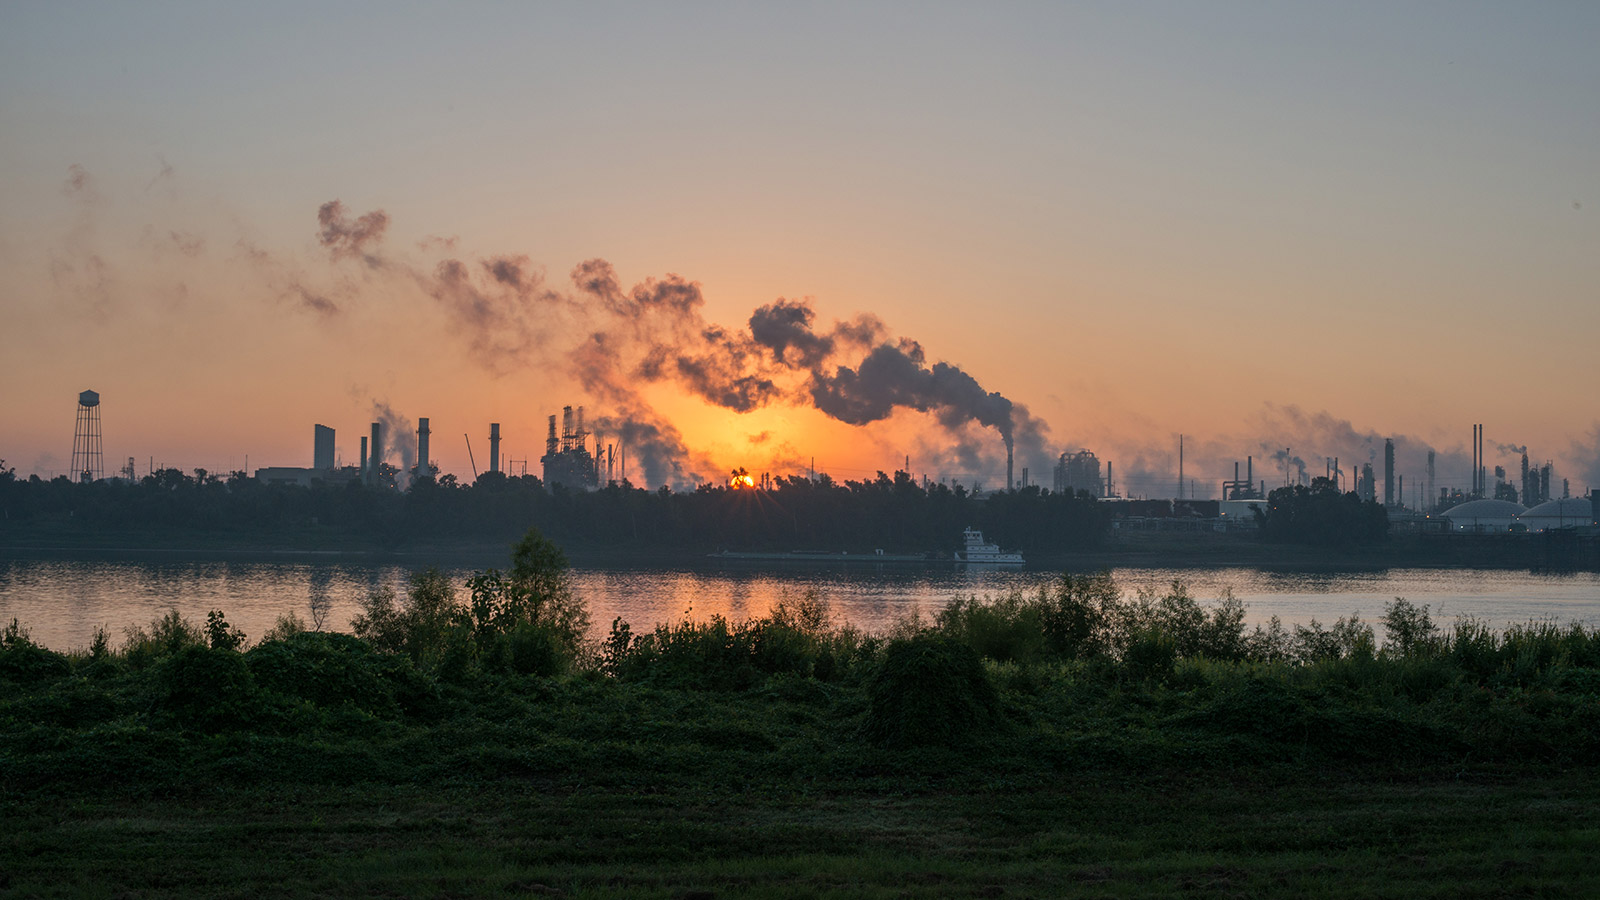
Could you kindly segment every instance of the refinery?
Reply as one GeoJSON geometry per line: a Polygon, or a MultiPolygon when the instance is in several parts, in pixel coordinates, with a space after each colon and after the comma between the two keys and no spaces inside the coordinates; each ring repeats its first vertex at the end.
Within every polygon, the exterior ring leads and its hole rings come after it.
{"type": "MultiPolygon", "coordinates": [[[[1086,447],[1059,453],[1050,488],[1053,493],[1086,496],[1108,505],[1118,530],[1254,530],[1274,488],[1295,487],[1353,492],[1362,501],[1382,504],[1393,532],[1522,533],[1594,526],[1600,510],[1600,490],[1574,496],[1569,479],[1557,479],[1552,461],[1536,462],[1526,447],[1508,448],[1520,453],[1520,468],[1488,464],[1483,424],[1473,424],[1470,444],[1472,459],[1466,485],[1439,483],[1436,450],[1427,448],[1421,472],[1412,476],[1409,493],[1405,474],[1397,470],[1395,439],[1384,439],[1381,464],[1375,458],[1345,470],[1338,456],[1324,458],[1324,474],[1313,477],[1306,463],[1286,448],[1271,455],[1281,466],[1281,480],[1259,477],[1254,453],[1232,463],[1231,476],[1216,482],[1215,497],[1200,497],[1196,480],[1186,480],[1183,435],[1178,435],[1175,478],[1165,481],[1171,492],[1119,490],[1113,463],[1086,447]]],[[[435,479],[441,470],[432,457],[430,417],[422,417],[414,430],[392,435],[382,421],[372,421],[360,439],[356,465],[341,464],[334,427],[313,424],[311,466],[262,466],[247,474],[268,485],[358,485],[402,491],[418,479],[435,479]]],[[[586,427],[584,407],[569,405],[549,416],[538,476],[546,488],[582,492],[628,481],[627,446],[586,427]]],[[[100,393],[87,389],[78,395],[71,459],[72,481],[88,482],[105,479],[100,393]]],[[[502,424],[488,423],[486,469],[479,471],[470,434],[462,433],[474,477],[528,477],[528,460],[512,460],[502,454],[502,424]]],[[[727,484],[734,489],[771,490],[771,474],[754,476],[739,468],[727,484]]],[[[1028,467],[1014,480],[1012,451],[1008,444],[1005,465],[1009,490],[1036,489],[1028,467]]],[[[958,478],[920,476],[922,486],[960,486],[958,478]]],[[[134,457],[111,477],[137,481],[134,457]]],[[[967,492],[984,497],[981,478],[968,475],[967,492]]],[[[817,478],[814,462],[805,477],[817,478]]]]}

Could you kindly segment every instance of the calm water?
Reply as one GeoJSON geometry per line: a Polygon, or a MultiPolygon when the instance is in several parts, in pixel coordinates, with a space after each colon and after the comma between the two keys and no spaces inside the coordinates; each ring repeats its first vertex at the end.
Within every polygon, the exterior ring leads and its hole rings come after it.
{"type": "MultiPolygon", "coordinates": [[[[369,591],[387,586],[403,591],[407,570],[399,566],[261,562],[116,562],[0,560],[0,619],[17,618],[41,644],[57,649],[86,648],[97,625],[119,636],[127,625],[144,625],[172,609],[199,623],[209,609],[220,609],[252,638],[261,636],[279,616],[292,610],[307,618],[311,601],[327,601],[329,627],[345,629],[369,591]]],[[[781,598],[813,588],[829,600],[840,618],[868,630],[880,630],[913,613],[929,616],[954,597],[1033,589],[1053,577],[1044,573],[1012,571],[700,568],[696,569],[580,569],[575,572],[576,589],[587,600],[598,635],[619,615],[639,631],[661,622],[721,615],[735,620],[764,614],[781,598]]],[[[1396,596],[1431,605],[1436,621],[1469,614],[1497,625],[1542,618],[1600,626],[1600,575],[1397,568],[1380,572],[1268,572],[1240,569],[1117,569],[1112,574],[1124,590],[1161,589],[1175,579],[1184,580],[1193,596],[1209,601],[1229,590],[1246,603],[1249,622],[1261,622],[1275,615],[1290,624],[1332,620],[1356,612],[1371,622],[1396,596]]],[[[459,584],[471,570],[445,570],[459,584]]]]}

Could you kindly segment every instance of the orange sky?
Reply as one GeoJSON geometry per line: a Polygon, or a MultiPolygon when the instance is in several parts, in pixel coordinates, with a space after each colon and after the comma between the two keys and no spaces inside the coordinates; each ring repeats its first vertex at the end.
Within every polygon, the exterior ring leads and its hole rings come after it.
{"type": "MultiPolygon", "coordinates": [[[[1319,475],[1326,455],[1364,462],[1395,435],[1412,485],[1428,447],[1440,453],[1440,484],[1465,485],[1471,423],[1485,422],[1491,461],[1514,465],[1519,444],[1581,489],[1600,485],[1600,409],[1596,409],[1600,203],[1592,93],[1600,65],[1579,35],[1597,33],[1593,10],[1433,15],[1379,5],[1323,13],[1224,6],[1206,11],[939,9],[908,23],[884,9],[784,12],[685,7],[677,15],[645,10],[621,25],[589,11],[493,10],[507,22],[439,11],[366,16],[292,9],[280,16],[204,9],[192,16],[10,7],[0,13],[0,373],[0,456],[21,475],[66,469],[77,391],[102,392],[106,460],[224,469],[310,463],[312,422],[333,426],[349,462],[378,402],[433,423],[436,462],[465,477],[492,420],[503,423],[509,456],[538,458],[546,416],[568,402],[610,415],[616,402],[579,388],[568,355],[590,324],[541,311],[479,331],[427,291],[439,261],[524,256],[562,297],[580,297],[567,275],[584,259],[609,259],[623,287],[676,274],[701,286],[703,319],[741,333],[754,309],[782,298],[809,302],[819,330],[869,312],[936,362],[951,363],[1049,425],[1032,478],[1060,451],[1088,446],[1119,468],[1129,493],[1171,496],[1178,433],[1189,435],[1186,468],[1205,497],[1243,456],[1286,448],[1319,475]],[[338,198],[350,223],[377,209],[389,216],[382,237],[362,246],[381,266],[319,243],[318,208],[338,198]],[[473,346],[484,337],[516,352],[492,357],[473,346]]],[[[797,380],[782,398],[746,414],[714,407],[663,381],[637,395],[682,434],[693,474],[810,464],[847,478],[895,468],[999,486],[1004,450],[992,429],[949,429],[913,410],[858,428],[796,404],[797,380]]]]}

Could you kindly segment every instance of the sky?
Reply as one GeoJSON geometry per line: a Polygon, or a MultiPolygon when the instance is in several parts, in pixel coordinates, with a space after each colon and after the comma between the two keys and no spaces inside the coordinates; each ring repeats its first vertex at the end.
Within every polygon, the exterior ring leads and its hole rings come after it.
{"type": "Polygon", "coordinates": [[[68,470],[78,391],[100,392],[106,468],[310,466],[313,422],[333,426],[344,462],[380,415],[401,432],[430,417],[434,462],[464,479],[485,466],[489,422],[501,422],[506,455],[537,472],[547,416],[571,403],[629,448],[635,484],[719,482],[731,468],[865,478],[880,470],[1000,487],[1008,438],[1038,484],[1063,451],[1093,449],[1130,496],[1173,496],[1180,433],[1194,493],[1205,498],[1250,454],[1268,484],[1376,459],[1390,437],[1412,502],[1434,449],[1438,486],[1469,486],[1471,425],[1483,422],[1489,466],[1549,461],[1575,494],[1600,484],[1600,53],[1600,6],[1585,3],[625,4],[10,4],[0,8],[0,457],[21,476],[68,470]]]}

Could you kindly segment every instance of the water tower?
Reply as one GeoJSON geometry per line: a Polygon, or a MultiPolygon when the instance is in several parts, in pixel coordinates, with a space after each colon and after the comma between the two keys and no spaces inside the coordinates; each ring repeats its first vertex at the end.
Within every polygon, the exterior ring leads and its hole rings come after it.
{"type": "Polygon", "coordinates": [[[101,441],[100,398],[96,391],[86,390],[79,394],[71,465],[72,479],[88,483],[103,478],[103,466],[101,441]]]}

